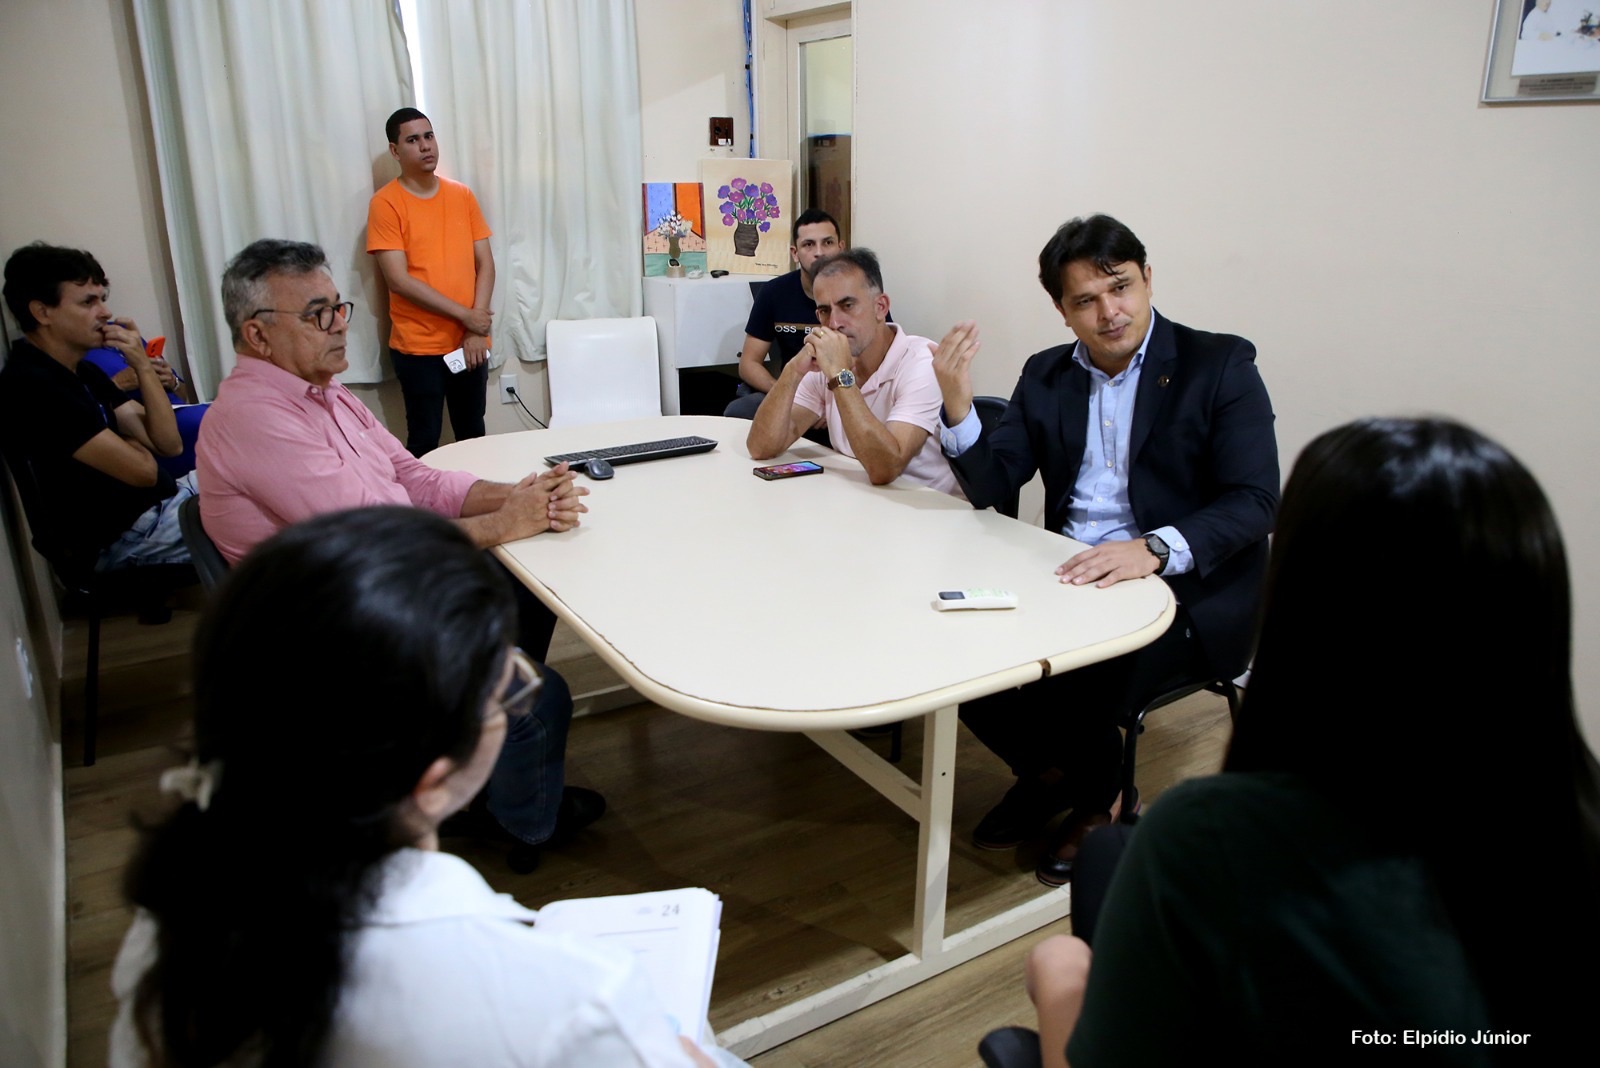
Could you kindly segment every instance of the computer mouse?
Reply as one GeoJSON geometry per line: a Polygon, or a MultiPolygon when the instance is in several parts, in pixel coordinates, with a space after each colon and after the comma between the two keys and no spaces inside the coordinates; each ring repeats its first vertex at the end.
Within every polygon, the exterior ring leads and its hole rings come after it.
{"type": "Polygon", "coordinates": [[[614,467],[606,460],[595,456],[584,461],[584,468],[590,478],[596,480],[608,480],[614,476],[614,467]]]}

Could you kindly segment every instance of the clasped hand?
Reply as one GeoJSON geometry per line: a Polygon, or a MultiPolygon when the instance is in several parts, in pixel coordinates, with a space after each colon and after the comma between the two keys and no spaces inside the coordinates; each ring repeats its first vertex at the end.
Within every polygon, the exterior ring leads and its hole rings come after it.
{"type": "Polygon", "coordinates": [[[804,345],[790,365],[799,365],[794,369],[797,377],[816,369],[830,379],[841,371],[852,367],[853,361],[848,338],[840,332],[819,325],[809,331],[804,345]]]}
{"type": "Polygon", "coordinates": [[[579,515],[589,511],[579,498],[589,494],[589,489],[576,484],[574,474],[565,462],[548,471],[529,475],[515,485],[508,496],[505,507],[531,522],[540,530],[546,529],[559,532],[572,529],[580,524],[579,515]]]}

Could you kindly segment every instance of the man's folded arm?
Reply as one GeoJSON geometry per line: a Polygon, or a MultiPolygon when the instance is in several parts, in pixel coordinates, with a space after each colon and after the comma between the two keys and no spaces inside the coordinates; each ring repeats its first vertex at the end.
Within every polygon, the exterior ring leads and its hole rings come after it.
{"type": "Polygon", "coordinates": [[[391,293],[398,295],[418,306],[459,322],[465,322],[473,315],[473,310],[449,298],[432,287],[409,274],[406,252],[402,249],[388,249],[372,252],[391,293]]]}
{"type": "Polygon", "coordinates": [[[72,453],[73,459],[127,485],[139,487],[150,487],[156,485],[160,472],[153,453],[138,442],[123,437],[113,430],[108,428],[100,431],[72,453]]]}
{"type": "Polygon", "coordinates": [[[758,409],[747,437],[747,447],[753,459],[770,459],[785,451],[809,429],[821,422],[820,403],[811,398],[815,391],[806,386],[803,378],[798,372],[799,360],[791,362],[775,382],[758,409]]]}

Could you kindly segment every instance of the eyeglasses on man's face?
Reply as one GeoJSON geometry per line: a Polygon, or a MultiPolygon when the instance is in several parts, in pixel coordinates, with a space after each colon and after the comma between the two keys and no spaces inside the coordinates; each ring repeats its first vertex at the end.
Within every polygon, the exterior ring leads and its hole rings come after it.
{"type": "Polygon", "coordinates": [[[264,313],[278,313],[295,315],[303,321],[312,322],[321,330],[325,332],[331,331],[336,316],[347,323],[353,311],[354,302],[345,301],[336,304],[324,305],[309,311],[295,311],[287,309],[259,308],[251,312],[249,318],[254,318],[264,313]]]}

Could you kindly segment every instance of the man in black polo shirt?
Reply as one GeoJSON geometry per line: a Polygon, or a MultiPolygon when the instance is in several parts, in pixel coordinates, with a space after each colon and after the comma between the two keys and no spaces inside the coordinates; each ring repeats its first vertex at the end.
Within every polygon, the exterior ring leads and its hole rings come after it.
{"type": "Polygon", "coordinates": [[[764,284],[756,295],[746,328],[746,336],[739,363],[740,394],[723,412],[728,417],[752,419],[786,362],[801,350],[809,329],[818,325],[812,294],[812,272],[818,261],[840,250],[839,229],[832,215],[814,207],[801,214],[796,221],[791,253],[798,269],[764,284]],[[775,355],[773,366],[767,366],[768,355],[775,355]]]}
{"type": "Polygon", "coordinates": [[[36,539],[58,568],[97,570],[188,561],[177,520],[178,505],[195,491],[192,473],[176,482],[156,464],[156,455],[177,456],[183,448],[171,402],[131,320],[113,318],[107,304],[108,281],[102,268],[90,253],[38,243],[16,249],[5,265],[4,299],[23,333],[0,374],[0,446],[14,472],[29,464],[40,491],[41,515],[30,515],[36,539]],[[130,399],[97,367],[83,358],[91,348],[115,347],[137,376],[139,399],[130,399]]]}

